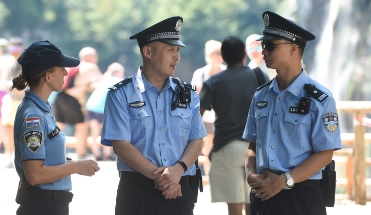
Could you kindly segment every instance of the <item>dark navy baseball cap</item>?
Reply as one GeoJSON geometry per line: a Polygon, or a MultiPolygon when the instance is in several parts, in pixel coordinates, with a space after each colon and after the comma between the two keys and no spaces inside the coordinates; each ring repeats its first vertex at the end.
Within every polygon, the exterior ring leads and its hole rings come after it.
{"type": "Polygon", "coordinates": [[[159,41],[172,45],[185,47],[185,46],[180,40],[180,32],[183,22],[183,18],[179,16],[174,16],[176,17],[171,17],[151,26],[134,35],[129,38],[132,39],[136,39],[140,47],[141,46],[155,41],[159,41]]]}
{"type": "Polygon", "coordinates": [[[265,27],[263,31],[263,35],[256,40],[270,40],[285,39],[296,44],[304,49],[306,45],[307,41],[314,40],[315,36],[311,33],[303,28],[293,21],[285,18],[275,13],[269,11],[265,11],[262,15],[264,22],[265,27]]]}
{"type": "Polygon", "coordinates": [[[55,67],[74,67],[78,66],[80,62],[77,58],[71,57],[65,55],[54,45],[47,40],[43,41],[39,41],[35,42],[25,49],[19,58],[18,61],[22,68],[30,72],[41,72],[50,68],[55,67]]]}

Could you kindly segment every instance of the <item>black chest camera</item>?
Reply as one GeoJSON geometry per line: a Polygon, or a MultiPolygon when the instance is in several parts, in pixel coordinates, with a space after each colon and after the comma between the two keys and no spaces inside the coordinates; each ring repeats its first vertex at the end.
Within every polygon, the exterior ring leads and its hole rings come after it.
{"type": "Polygon", "coordinates": [[[172,104],[171,109],[174,110],[178,107],[185,108],[187,107],[187,104],[191,103],[191,91],[192,89],[187,85],[183,84],[183,83],[180,79],[176,78],[173,79],[177,81],[175,81],[177,85],[172,97],[172,104]]]}

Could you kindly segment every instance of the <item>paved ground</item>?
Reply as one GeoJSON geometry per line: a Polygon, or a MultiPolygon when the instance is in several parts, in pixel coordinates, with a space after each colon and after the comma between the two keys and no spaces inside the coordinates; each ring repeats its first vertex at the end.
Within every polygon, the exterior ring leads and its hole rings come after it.
{"type": "MultiPolygon", "coordinates": [[[[109,215],[114,214],[115,199],[118,180],[118,176],[114,162],[99,162],[101,169],[94,177],[86,177],[78,175],[72,175],[73,185],[74,199],[70,206],[70,215],[79,215],[83,214],[92,215],[109,215]]],[[[18,182],[18,177],[14,168],[4,168],[7,163],[3,154],[0,154],[0,215],[14,214],[18,206],[14,201],[18,182]]],[[[209,186],[204,186],[204,192],[199,194],[199,200],[195,207],[194,214],[197,215],[207,215],[211,214],[216,215],[228,215],[226,204],[222,203],[211,203],[210,199],[209,186]]],[[[334,208],[328,208],[327,212],[330,215],[355,214],[360,215],[365,214],[371,214],[371,201],[365,206],[355,205],[353,202],[339,199],[334,208]]]]}

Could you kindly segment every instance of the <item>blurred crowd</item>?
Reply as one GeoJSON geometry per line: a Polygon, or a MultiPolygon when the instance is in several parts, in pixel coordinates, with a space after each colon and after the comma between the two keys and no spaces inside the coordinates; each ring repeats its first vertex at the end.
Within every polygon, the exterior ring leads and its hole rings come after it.
{"type": "MultiPolygon", "coordinates": [[[[93,157],[98,161],[115,159],[111,147],[102,146],[100,143],[100,136],[103,117],[103,113],[106,95],[109,87],[125,78],[125,67],[119,63],[115,62],[109,65],[105,72],[101,71],[98,66],[98,53],[93,47],[83,47],[78,54],[81,64],[77,67],[68,69],[69,75],[66,77],[63,91],[58,93],[54,93],[49,100],[52,107],[52,111],[60,128],[71,138],[67,138],[67,145],[72,146],[71,154],[76,159],[85,159],[93,157]]],[[[22,53],[25,45],[21,37],[13,37],[9,38],[0,38],[0,105],[1,109],[0,114],[0,152],[5,158],[6,162],[2,162],[0,167],[10,168],[14,168],[14,147],[13,130],[16,111],[24,96],[25,91],[9,90],[12,85],[12,81],[21,71],[21,67],[17,60],[22,53]]]]}

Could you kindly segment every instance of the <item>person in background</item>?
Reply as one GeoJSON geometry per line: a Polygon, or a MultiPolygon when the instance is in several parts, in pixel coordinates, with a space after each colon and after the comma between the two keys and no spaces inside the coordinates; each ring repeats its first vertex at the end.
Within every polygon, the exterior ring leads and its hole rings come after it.
{"type": "Polygon", "coordinates": [[[120,180],[117,191],[115,215],[133,214],[138,215],[192,215],[197,196],[201,172],[196,170],[195,162],[200,154],[202,147],[203,137],[207,135],[199,111],[199,98],[191,84],[182,81],[177,78],[172,77],[180,59],[180,48],[185,46],[179,39],[183,21],[183,17],[175,16],[164,20],[130,37],[137,40],[143,61],[136,74],[114,85],[108,93],[105,108],[101,144],[112,146],[117,157],[117,167],[120,174],[120,180]]]}
{"type": "MultiPolygon", "coordinates": [[[[22,100],[25,94],[25,90],[17,91],[8,91],[12,84],[11,80],[15,77],[20,74],[21,68],[19,64],[16,60],[21,54],[23,50],[22,39],[17,37],[11,37],[9,41],[7,52],[8,57],[6,58],[6,62],[1,62],[8,66],[4,69],[2,86],[5,90],[6,94],[1,98],[1,116],[1,123],[3,135],[3,140],[5,151],[9,158],[9,162],[6,167],[10,168],[14,167],[13,161],[14,157],[14,148],[13,131],[15,115],[18,107],[22,100]]],[[[1,66],[4,67],[4,65],[1,66]]]]}
{"type": "Polygon", "coordinates": [[[248,109],[255,91],[259,86],[259,82],[255,72],[246,66],[246,60],[245,45],[243,41],[237,37],[233,36],[229,36],[223,40],[221,48],[221,54],[223,59],[227,66],[227,69],[211,77],[205,82],[200,94],[201,116],[204,111],[213,109],[216,113],[215,128],[215,135],[211,155],[212,159],[209,177],[211,196],[212,202],[227,202],[229,215],[242,215],[244,207],[246,214],[249,214],[250,208],[249,193],[250,189],[245,179],[245,173],[244,169],[245,163],[245,154],[248,148],[249,143],[241,138],[246,122],[248,109]]]}
{"type": "Polygon", "coordinates": [[[37,41],[27,48],[18,59],[18,61],[22,67],[22,73],[13,79],[13,84],[11,89],[23,90],[28,87],[24,98],[17,111],[14,126],[15,158],[15,167],[21,181],[18,189],[16,201],[20,205],[17,211],[18,215],[38,214],[39,215],[69,215],[69,205],[74,195],[70,192],[72,188],[70,175],[76,173],[81,175],[92,176],[100,169],[96,162],[92,160],[80,161],[69,161],[66,156],[65,139],[65,135],[58,127],[55,120],[50,111],[51,109],[48,99],[52,91],[61,91],[64,77],[68,74],[65,67],[73,67],[79,65],[79,60],[74,58],[63,55],[59,49],[48,41],[37,41]]]}
{"type": "MultiPolygon", "coordinates": [[[[3,106],[2,99],[5,95],[7,95],[8,88],[6,84],[8,76],[11,70],[12,65],[15,60],[9,53],[9,42],[8,40],[4,38],[0,38],[0,108],[3,106]]],[[[5,132],[1,122],[2,120],[2,115],[0,110],[0,146],[1,152],[5,152],[9,157],[9,161],[6,165],[6,167],[10,167],[14,164],[12,164],[12,158],[11,160],[12,155],[10,151],[6,149],[8,145],[7,140],[8,136],[6,132],[5,132]]]]}
{"type": "MultiPolygon", "coordinates": [[[[200,93],[204,82],[210,77],[215,74],[219,73],[221,71],[226,69],[226,67],[223,63],[223,60],[221,56],[221,42],[214,40],[210,40],[205,43],[205,59],[206,65],[203,67],[196,70],[193,75],[191,83],[196,86],[196,92],[200,93]]],[[[208,157],[211,149],[214,136],[214,129],[215,114],[214,110],[206,110],[202,118],[208,135],[204,139],[204,145],[201,152],[201,156],[199,158],[199,164],[203,166],[204,174],[208,175],[210,167],[210,161],[208,157]]]]}
{"type": "Polygon", "coordinates": [[[107,71],[104,73],[103,78],[97,87],[92,93],[89,97],[86,106],[88,113],[90,128],[90,132],[92,140],[91,145],[91,149],[94,156],[97,161],[107,161],[112,160],[112,147],[106,146],[100,144],[100,139],[101,133],[104,114],[104,107],[109,87],[123,80],[125,76],[125,70],[124,66],[119,63],[115,62],[108,66],[107,71]],[[101,148],[103,148],[103,153],[102,155],[101,148]]]}
{"type": "Polygon", "coordinates": [[[257,41],[257,39],[261,36],[257,34],[250,34],[246,39],[246,51],[248,58],[249,56],[250,61],[247,65],[252,69],[258,69],[260,70],[270,78],[268,79],[272,79],[276,76],[276,72],[274,69],[268,68],[267,67],[265,63],[263,58],[262,51],[261,41],[257,41]]]}
{"type": "Polygon", "coordinates": [[[308,76],[306,72],[302,67],[302,58],[307,42],[315,39],[314,35],[294,22],[268,10],[262,14],[265,26],[262,35],[258,40],[262,41],[263,55],[267,67],[277,70],[277,77],[256,90],[250,108],[243,138],[251,143],[247,152],[247,180],[251,188],[252,215],[269,215],[276,214],[295,215],[326,215],[326,210],[322,186],[326,186],[322,180],[322,169],[331,162],[334,151],[341,148],[339,121],[335,101],[329,90],[308,76]]]}
{"type": "MultiPolygon", "coordinates": [[[[64,86],[64,90],[57,95],[53,106],[53,112],[60,127],[63,131],[65,128],[65,124],[71,125],[75,128],[74,134],[76,141],[75,149],[78,159],[86,159],[88,155],[88,142],[89,131],[88,114],[86,108],[86,103],[90,94],[96,87],[102,78],[102,74],[97,64],[98,60],[98,56],[96,50],[91,47],[84,47],[79,51],[80,66],[69,69],[69,74],[66,79],[64,86]]],[[[100,116],[91,115],[91,118],[100,116]]]]}

